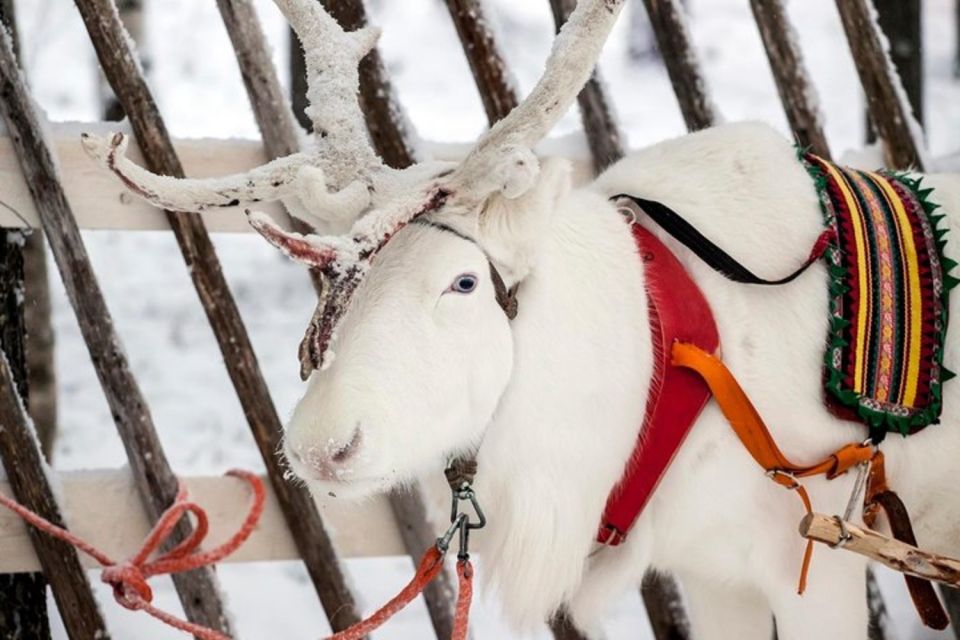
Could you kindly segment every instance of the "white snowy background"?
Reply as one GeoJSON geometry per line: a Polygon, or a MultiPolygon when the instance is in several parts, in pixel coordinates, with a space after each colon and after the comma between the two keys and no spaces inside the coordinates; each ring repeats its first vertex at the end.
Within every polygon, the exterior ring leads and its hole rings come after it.
{"type": "MultiPolygon", "coordinates": [[[[232,467],[263,468],[173,238],[169,233],[89,232],[84,238],[134,370],[143,388],[173,467],[180,474],[216,474],[232,467]]],[[[232,51],[213,0],[147,0],[146,37],[141,46],[149,61],[150,82],[170,132],[179,137],[258,137],[232,51]]],[[[439,0],[370,1],[373,22],[385,27],[381,47],[401,100],[420,135],[428,140],[469,141],[485,128],[486,119],[445,7],[439,0]]],[[[280,413],[288,416],[302,388],[297,374],[296,345],[313,308],[314,296],[304,272],[256,238],[220,235],[214,239],[280,413]]],[[[692,33],[716,102],[725,120],[760,119],[787,130],[747,0],[689,0],[692,33]]],[[[52,120],[97,120],[100,108],[96,59],[73,3],[68,0],[20,0],[17,4],[27,74],[38,101],[52,120]]],[[[53,286],[60,401],[60,433],[54,465],[59,469],[121,467],[126,461],[62,287],[55,276],[53,286]]],[[[226,565],[219,571],[240,633],[246,638],[316,638],[328,630],[305,572],[294,563],[226,565]]],[[[788,5],[826,116],[828,137],[836,153],[863,145],[862,97],[832,0],[795,0],[788,5]]],[[[600,62],[622,125],[633,148],[681,134],[685,130],[665,73],[657,60],[633,61],[628,56],[628,20],[623,16],[600,62]]],[[[927,135],[934,156],[960,151],[960,83],[951,76],[955,41],[954,0],[924,0],[927,135]]],[[[546,0],[488,0],[490,13],[520,90],[525,93],[537,78],[554,32],[546,0]]],[[[414,569],[408,558],[347,561],[347,568],[366,611],[395,593],[414,569]]],[[[116,638],[183,638],[141,615],[119,610],[102,588],[99,593],[116,638]]],[[[919,629],[897,577],[886,575],[881,580],[894,616],[895,636],[903,640],[948,637],[919,629]]],[[[638,595],[631,594],[613,607],[607,628],[611,639],[650,637],[638,595]]],[[[418,601],[374,637],[403,639],[431,637],[426,611],[418,601]]],[[[286,78],[287,27],[269,0],[256,2],[284,82],[286,78]]],[[[498,619],[492,598],[484,598],[473,614],[474,636],[478,638],[514,638],[498,619]]],[[[158,603],[164,608],[179,610],[169,582],[158,580],[158,603]]],[[[571,134],[580,124],[574,109],[555,131],[555,135],[571,134]]],[[[632,0],[627,12],[637,10],[640,1],[632,0]]]]}

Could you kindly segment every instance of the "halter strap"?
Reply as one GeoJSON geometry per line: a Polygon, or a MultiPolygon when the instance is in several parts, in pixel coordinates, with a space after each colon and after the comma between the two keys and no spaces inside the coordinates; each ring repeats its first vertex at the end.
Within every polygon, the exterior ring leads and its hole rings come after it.
{"type": "Polygon", "coordinates": [[[517,316],[518,308],[517,292],[519,287],[519,282],[508,289],[503,278],[489,255],[475,239],[445,224],[422,218],[417,218],[411,223],[430,227],[445,232],[451,233],[457,237],[473,244],[484,253],[488,263],[496,301],[510,321],[517,316]]]}
{"type": "Polygon", "coordinates": [[[794,280],[823,255],[835,234],[831,228],[821,233],[804,263],[792,273],[778,279],[770,280],[758,276],[706,237],[690,223],[674,210],[660,202],[621,193],[610,198],[611,200],[628,199],[642,209],[646,216],[674,238],[689,249],[711,268],[728,279],[738,283],[770,286],[786,284],[794,280]]]}

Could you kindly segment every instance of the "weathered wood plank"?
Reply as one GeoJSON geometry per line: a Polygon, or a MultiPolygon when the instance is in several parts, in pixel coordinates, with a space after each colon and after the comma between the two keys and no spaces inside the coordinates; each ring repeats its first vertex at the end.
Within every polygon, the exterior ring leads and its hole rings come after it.
{"type": "Polygon", "coordinates": [[[706,83],[687,29],[683,6],[679,0],[643,0],[647,10],[659,48],[688,130],[694,131],[709,127],[717,121],[717,114],[706,87],[706,83]]]}
{"type": "Polygon", "coordinates": [[[801,146],[810,147],[813,152],[825,158],[830,158],[830,150],[823,128],[822,120],[815,94],[815,89],[806,71],[795,31],[789,21],[782,0],[751,0],[750,4],[758,27],[786,117],[796,139],[801,146]]]}
{"type": "MultiPolygon", "coordinates": [[[[624,156],[624,137],[616,121],[610,100],[605,94],[598,70],[596,69],[577,97],[584,131],[594,163],[595,172],[599,173],[624,156]]],[[[550,0],[555,26],[558,33],[576,6],[576,0],[550,0]]]]}
{"type": "MultiPolygon", "coordinates": [[[[25,573],[0,576],[0,636],[12,637],[25,635],[48,639],[50,633],[46,602],[46,581],[41,573],[25,573]]],[[[20,383],[27,376],[17,365],[22,364],[23,358],[15,357],[18,350],[22,355],[24,326],[19,291],[25,288],[24,259],[18,238],[23,237],[13,230],[0,230],[0,305],[4,310],[0,317],[0,339],[4,350],[14,363],[14,374],[20,383]]],[[[10,35],[12,48],[16,57],[20,55],[14,0],[0,0],[0,29],[4,29],[10,35]]]]}
{"type": "Polygon", "coordinates": [[[889,166],[901,169],[912,168],[923,171],[922,142],[915,137],[919,132],[912,131],[909,107],[898,89],[900,82],[881,40],[882,36],[875,19],[875,11],[871,0],[837,0],[836,4],[867,101],[869,115],[884,145],[889,166]]]}
{"type": "MultiPolygon", "coordinates": [[[[217,255],[201,219],[197,214],[166,212],[201,302],[222,353],[226,367],[272,483],[333,629],[338,632],[359,620],[354,603],[330,540],[306,488],[284,480],[284,467],[277,455],[282,439],[282,427],[239,312],[222,272],[217,255]]],[[[163,175],[184,176],[183,169],[152,96],[110,0],[75,0],[105,75],[128,117],[148,168],[163,175]]]]}
{"type": "Polygon", "coordinates": [[[480,0],[444,0],[457,32],[481,98],[488,120],[491,124],[502,118],[518,104],[516,92],[509,79],[509,72],[505,61],[492,32],[480,0]]]}
{"type": "MultiPolygon", "coordinates": [[[[110,123],[93,122],[80,124],[51,124],[47,129],[62,171],[61,181],[80,228],[86,230],[114,229],[135,231],[170,230],[170,224],[162,211],[131,195],[116,177],[88,157],[79,143],[80,131],[102,134],[112,131],[129,131],[128,127],[110,123]]],[[[210,177],[245,171],[268,161],[260,140],[220,139],[174,139],[175,148],[187,174],[193,177],[210,177]]],[[[0,228],[40,227],[39,215],[19,167],[11,139],[0,132],[0,228]]],[[[240,207],[212,210],[202,215],[209,232],[254,233],[240,207]]],[[[426,156],[443,160],[461,160],[466,148],[456,144],[422,143],[426,156]]],[[[593,175],[590,159],[575,156],[568,158],[573,162],[575,183],[582,184],[593,175]]],[[[538,152],[556,155],[569,151],[560,141],[548,140],[538,147],[538,152]]],[[[279,203],[262,202],[256,207],[280,220],[285,214],[279,203]]],[[[139,149],[132,143],[127,155],[138,162],[143,162],[139,149]]]]}
{"type": "MultiPolygon", "coordinates": [[[[133,478],[127,469],[105,469],[93,471],[62,472],[55,476],[63,509],[71,530],[114,558],[126,558],[137,551],[149,530],[150,521],[140,501],[133,478]]],[[[323,496],[316,499],[316,506],[333,534],[336,547],[344,557],[381,557],[406,555],[404,543],[387,499],[380,496],[359,503],[323,496]]],[[[199,476],[182,478],[192,498],[208,512],[211,526],[206,546],[212,546],[228,539],[242,522],[249,504],[249,488],[243,481],[227,476],[199,476]]],[[[301,556],[287,526],[275,492],[268,486],[267,500],[260,522],[247,542],[222,562],[233,563],[298,560],[301,556]]],[[[0,508],[0,574],[40,570],[40,565],[25,526],[16,516],[0,508]]],[[[436,507],[446,503],[440,491],[446,489],[437,482],[436,507]]],[[[10,496],[11,488],[8,481],[0,481],[0,492],[10,496]]],[[[99,566],[92,559],[81,556],[83,566],[93,568],[99,566]]]]}
{"type": "MultiPolygon", "coordinates": [[[[45,232],[116,425],[124,444],[141,495],[153,519],[172,501],[177,493],[177,481],[167,462],[145,401],[133,377],[68,203],[59,182],[57,167],[51,149],[47,146],[40,121],[9,46],[2,46],[0,65],[0,107],[15,145],[26,182],[37,205],[45,232]]],[[[211,569],[202,569],[177,576],[175,580],[187,615],[199,623],[229,632],[229,624],[220,605],[215,577],[211,569]]],[[[181,537],[191,530],[185,518],[177,529],[181,537]]]]}
{"type": "MultiPolygon", "coordinates": [[[[31,629],[30,617],[35,613],[45,617],[46,582],[50,584],[64,625],[71,639],[108,638],[108,632],[76,550],[70,545],[39,532],[29,527],[30,550],[35,553],[39,563],[29,570],[41,568],[45,579],[37,582],[42,600],[38,611],[26,612],[13,606],[8,600],[5,613],[16,613],[23,617],[17,625],[18,629],[2,626],[5,637],[44,637],[48,635],[35,627],[31,629]]],[[[44,463],[36,438],[15,385],[14,377],[7,358],[5,354],[0,359],[0,459],[7,474],[10,493],[3,492],[55,524],[63,526],[64,520],[43,467],[44,463]]]]}

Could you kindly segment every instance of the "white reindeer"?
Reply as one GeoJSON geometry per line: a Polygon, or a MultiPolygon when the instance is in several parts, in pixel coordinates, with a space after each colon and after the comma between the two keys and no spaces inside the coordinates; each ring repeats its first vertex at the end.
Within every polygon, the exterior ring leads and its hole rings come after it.
{"type": "MultiPolygon", "coordinates": [[[[255,226],[288,254],[324,272],[330,284],[300,353],[309,384],[287,427],[286,454],[294,471],[316,492],[346,498],[379,492],[440,470],[450,457],[479,448],[477,490],[490,522],[475,541],[483,547],[485,572],[500,589],[505,609],[519,629],[531,628],[565,605],[578,626],[599,635],[606,605],[654,568],[676,573],[684,586],[696,639],[769,640],[774,619],[781,640],[867,638],[865,559],[848,552],[817,548],[805,596],[796,595],[796,579],[804,543],[796,531],[802,508],[756,466],[713,403],[705,409],[625,544],[601,548],[593,541],[607,496],[623,471],[642,424],[653,363],[643,265],[624,219],[607,197],[624,191],[666,203],[755,272],[773,278],[799,266],[823,227],[816,190],[789,142],[763,124],[728,125],[655,145],[620,161],[589,187],[572,190],[566,161],[537,159],[530,150],[565,112],[590,72],[623,0],[582,0],[556,42],[539,83],[525,102],[483,136],[461,164],[426,162],[405,171],[388,170],[370,148],[357,98],[357,63],[375,43],[375,30],[346,33],[313,0],[276,0],[306,47],[316,147],[245,174],[216,180],[178,180],[152,175],[123,158],[125,138],[85,138],[85,145],[136,191],[162,207],[195,211],[242,201],[282,199],[301,217],[347,237],[287,234],[263,216],[252,217],[255,226]],[[497,303],[488,260],[517,293],[520,313],[510,322],[497,303]],[[448,227],[406,223],[415,218],[448,227]]],[[[827,325],[827,275],[819,263],[791,284],[767,289],[729,282],[651,224],[699,284],[716,316],[723,358],[764,416],[782,450],[799,463],[813,461],[866,435],[860,426],[834,419],[822,404],[821,365],[827,325]]],[[[921,545],[938,553],[960,554],[955,472],[960,446],[960,382],[945,385],[943,423],[905,439],[890,436],[884,444],[890,482],[910,508],[921,545]]],[[[853,481],[852,474],[832,481],[817,477],[806,482],[814,502],[828,511],[843,509],[853,481]]],[[[953,226],[960,226],[960,179],[928,177],[953,226]]],[[[960,337],[956,321],[948,333],[945,364],[960,367],[960,337]]],[[[955,295],[949,313],[960,318],[960,303],[955,295]]],[[[960,260],[955,241],[946,253],[960,260]]]]}

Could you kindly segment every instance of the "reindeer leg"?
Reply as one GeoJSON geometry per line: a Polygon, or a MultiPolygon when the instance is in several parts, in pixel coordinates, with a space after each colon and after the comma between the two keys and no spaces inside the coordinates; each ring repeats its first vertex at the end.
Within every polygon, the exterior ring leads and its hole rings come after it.
{"type": "Polygon", "coordinates": [[[779,640],[797,640],[813,638],[820,640],[868,640],[868,612],[865,574],[866,560],[850,553],[819,548],[816,552],[806,591],[801,597],[796,594],[796,585],[789,580],[782,582],[773,590],[769,590],[776,619],[779,640]]]}
{"type": "MultiPolygon", "coordinates": [[[[698,576],[681,576],[681,581],[687,600],[693,638],[700,640],[770,640],[773,636],[773,614],[765,598],[758,590],[726,584],[714,584],[698,576]]],[[[820,636],[806,635],[807,638],[820,636]]]]}

